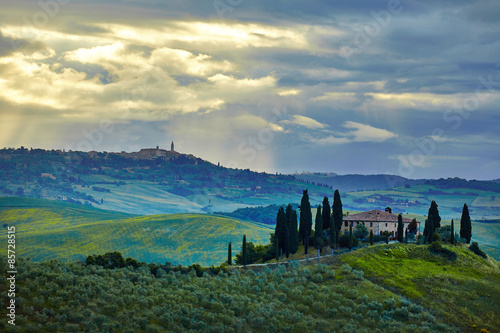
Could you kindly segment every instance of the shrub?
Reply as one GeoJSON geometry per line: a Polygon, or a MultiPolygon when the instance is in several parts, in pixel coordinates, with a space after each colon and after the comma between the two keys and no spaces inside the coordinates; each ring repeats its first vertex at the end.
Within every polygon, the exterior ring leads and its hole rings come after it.
{"type": "Polygon", "coordinates": [[[456,260],[458,255],[454,252],[448,249],[443,247],[440,242],[435,241],[429,245],[429,250],[431,253],[443,256],[449,260],[456,260]]]}
{"type": "Polygon", "coordinates": [[[364,271],[362,270],[352,270],[352,274],[356,277],[355,278],[360,280],[362,279],[364,275],[364,271]]]}
{"type": "Polygon", "coordinates": [[[484,257],[482,258],[487,258],[487,256],[479,247],[477,242],[472,242],[472,243],[469,248],[472,252],[479,256],[484,257]]]}
{"type": "MultiPolygon", "coordinates": [[[[339,246],[344,248],[348,248],[349,246],[349,233],[345,233],[339,237],[339,246]]],[[[358,239],[355,237],[353,237],[353,247],[357,247],[359,243],[358,239]]]]}

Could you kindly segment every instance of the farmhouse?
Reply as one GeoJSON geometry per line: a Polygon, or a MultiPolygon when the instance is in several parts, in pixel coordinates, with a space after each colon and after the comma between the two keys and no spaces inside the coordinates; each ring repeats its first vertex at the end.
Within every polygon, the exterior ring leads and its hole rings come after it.
{"type": "MultiPolygon", "coordinates": [[[[390,213],[389,211],[372,210],[370,211],[354,214],[343,217],[343,223],[341,231],[344,232],[349,229],[349,224],[352,223],[354,229],[359,224],[364,224],[368,230],[368,231],[373,230],[373,234],[378,235],[386,231],[387,231],[391,234],[393,238],[397,237],[397,231],[398,215],[390,213]]],[[[406,230],[408,226],[412,221],[411,219],[403,217],[404,230],[406,230]]],[[[418,226],[416,234],[419,235],[420,226],[420,222],[416,221],[418,226]]]]}

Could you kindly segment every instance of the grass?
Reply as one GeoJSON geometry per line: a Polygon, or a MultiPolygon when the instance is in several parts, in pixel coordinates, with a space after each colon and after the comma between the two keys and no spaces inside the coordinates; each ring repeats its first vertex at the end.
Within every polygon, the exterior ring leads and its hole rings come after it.
{"type": "MultiPolygon", "coordinates": [[[[247,240],[257,244],[268,243],[272,228],[266,225],[214,215],[194,214],[180,214],[137,216],[116,212],[103,211],[94,208],[46,200],[23,198],[19,199],[9,198],[0,198],[0,223],[16,227],[16,251],[18,255],[27,256],[37,261],[57,258],[65,260],[83,259],[88,255],[119,251],[125,256],[131,256],[141,261],[179,264],[188,265],[194,263],[205,265],[219,264],[227,259],[227,243],[232,242],[234,255],[239,251],[243,234],[247,234],[247,240]]],[[[2,245],[3,254],[7,247],[2,245]]]]}
{"type": "Polygon", "coordinates": [[[354,268],[363,270],[367,279],[377,285],[415,301],[433,310],[448,323],[462,327],[466,331],[475,332],[473,326],[486,329],[491,332],[500,327],[500,264],[490,258],[486,260],[475,255],[465,247],[444,246],[457,254],[457,259],[451,261],[443,257],[431,253],[426,246],[421,246],[410,244],[392,244],[390,245],[378,245],[363,249],[339,256],[339,262],[349,264],[354,268]]]}

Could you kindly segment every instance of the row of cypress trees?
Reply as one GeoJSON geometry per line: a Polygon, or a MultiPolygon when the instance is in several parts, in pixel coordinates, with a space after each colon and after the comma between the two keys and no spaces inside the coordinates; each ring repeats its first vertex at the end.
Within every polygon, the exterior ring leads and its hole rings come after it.
{"type": "MultiPolygon", "coordinates": [[[[297,234],[297,216],[296,211],[292,209],[291,204],[286,207],[286,213],[282,207],[278,210],[275,236],[277,247],[281,256],[285,253],[288,259],[290,253],[294,256],[301,241],[304,246],[304,253],[308,255],[309,239],[312,233],[312,214],[311,207],[307,190],[304,190],[300,206],[299,229],[297,234]]],[[[330,243],[334,246],[338,245],[340,231],[342,226],[343,213],[342,212],[342,204],[338,189],[334,194],[334,202],[330,208],[328,197],[324,197],[323,201],[323,205],[319,204],[316,211],[315,224],[315,231],[314,246],[318,249],[322,248],[325,239],[330,239],[330,243]]]]}
{"type": "MultiPolygon", "coordinates": [[[[290,203],[286,208],[280,207],[277,214],[274,239],[276,251],[276,257],[285,255],[288,258],[291,253],[293,261],[301,240],[303,242],[305,254],[308,254],[309,239],[312,233],[312,216],[311,207],[307,190],[304,190],[300,206],[300,224],[297,231],[297,213],[290,203]]],[[[330,208],[328,197],[324,196],[323,205],[318,205],[316,212],[314,245],[318,252],[323,248],[325,239],[328,239],[332,248],[338,247],[339,241],[339,236],[343,221],[342,203],[340,197],[339,191],[335,189],[333,206],[330,208]]],[[[432,238],[436,228],[440,228],[441,217],[439,215],[438,206],[436,202],[432,201],[425,224],[424,233],[424,241],[428,244],[432,242],[432,238]]],[[[460,237],[464,238],[469,245],[472,232],[471,221],[467,205],[464,204],[461,220],[460,237]]],[[[404,238],[404,226],[401,213],[398,216],[397,235],[398,242],[403,242],[404,238]]],[[[244,266],[247,262],[246,243],[246,236],[244,234],[242,248],[242,258],[244,266]]],[[[451,243],[455,243],[454,224],[453,219],[451,222],[451,243]]],[[[229,243],[228,250],[228,264],[231,265],[232,256],[231,243],[229,243]]],[[[350,224],[349,235],[350,233],[350,248],[352,248],[352,224],[350,224]]],[[[371,230],[370,235],[370,244],[373,244],[373,233],[371,230]]]]}
{"type": "MultiPolygon", "coordinates": [[[[430,244],[433,240],[433,236],[437,228],[440,228],[441,217],[439,215],[438,206],[436,202],[432,200],[428,213],[428,217],[425,222],[424,233],[424,240],[426,244],[430,244]]],[[[472,233],[472,226],[469,212],[467,204],[464,204],[460,223],[460,237],[465,239],[467,244],[470,244],[472,233]]],[[[450,241],[453,245],[455,243],[454,226],[454,222],[452,218],[451,225],[451,237],[450,241]]]]}

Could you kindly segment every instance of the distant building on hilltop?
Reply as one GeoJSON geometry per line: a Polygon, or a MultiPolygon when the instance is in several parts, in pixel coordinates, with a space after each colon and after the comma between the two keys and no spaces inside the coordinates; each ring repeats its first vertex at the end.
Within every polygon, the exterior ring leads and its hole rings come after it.
{"type": "Polygon", "coordinates": [[[174,149],[174,143],[172,140],[171,146],[171,150],[173,153],[174,149]]]}
{"type": "MultiPolygon", "coordinates": [[[[387,230],[392,235],[392,239],[397,237],[397,231],[398,215],[390,213],[389,211],[372,210],[365,212],[359,213],[343,217],[343,223],[341,231],[344,232],[348,231],[350,222],[352,223],[354,229],[359,224],[365,225],[368,231],[373,230],[374,235],[379,235],[387,230]]],[[[404,231],[412,221],[411,219],[403,217],[404,231]]],[[[416,235],[419,235],[420,226],[420,222],[416,221],[418,225],[416,235]]]]}

